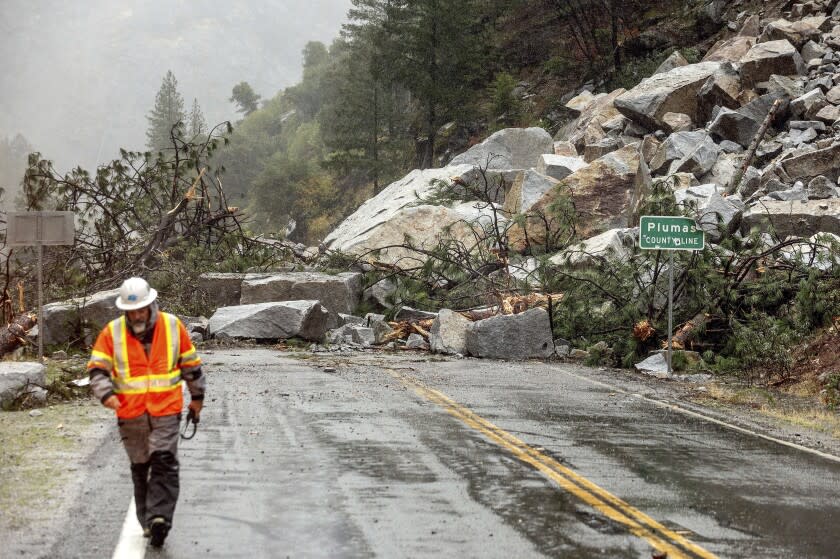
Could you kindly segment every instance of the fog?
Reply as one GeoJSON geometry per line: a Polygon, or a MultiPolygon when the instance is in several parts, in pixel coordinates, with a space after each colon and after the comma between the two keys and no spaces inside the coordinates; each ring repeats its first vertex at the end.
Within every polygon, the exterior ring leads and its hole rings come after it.
{"type": "Polygon", "coordinates": [[[329,44],[338,34],[351,0],[110,0],[0,0],[0,56],[4,62],[0,79],[0,137],[22,133],[37,150],[55,162],[60,172],[78,164],[90,169],[117,156],[119,148],[145,149],[146,116],[152,106],[166,70],[174,72],[187,112],[196,97],[209,125],[239,118],[228,98],[234,85],[245,80],[265,99],[301,78],[301,52],[307,41],[316,40],[329,44]]]}

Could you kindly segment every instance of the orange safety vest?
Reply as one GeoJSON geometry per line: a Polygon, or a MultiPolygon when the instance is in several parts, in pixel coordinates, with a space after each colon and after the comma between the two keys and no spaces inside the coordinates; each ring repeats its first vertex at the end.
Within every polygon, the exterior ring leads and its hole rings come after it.
{"type": "Polygon", "coordinates": [[[87,366],[88,370],[99,368],[110,372],[114,391],[121,403],[116,415],[122,419],[130,419],[148,413],[154,417],[180,413],[183,406],[181,369],[195,369],[201,362],[185,328],[177,316],[159,311],[148,356],[140,340],[130,333],[125,315],[113,320],[101,332],[94,346],[87,366]]]}

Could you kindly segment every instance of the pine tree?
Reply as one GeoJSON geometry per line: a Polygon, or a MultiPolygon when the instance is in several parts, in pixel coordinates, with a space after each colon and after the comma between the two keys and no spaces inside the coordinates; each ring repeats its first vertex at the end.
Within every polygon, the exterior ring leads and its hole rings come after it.
{"type": "Polygon", "coordinates": [[[237,111],[242,113],[246,116],[257,110],[261,96],[255,93],[251,86],[247,82],[243,81],[233,87],[231,96],[228,100],[238,105],[237,111]]]}
{"type": "MultiPolygon", "coordinates": [[[[477,11],[479,0],[352,0],[353,7],[349,13],[350,23],[343,29],[357,57],[368,57],[367,70],[361,77],[370,80],[369,95],[380,112],[389,113],[391,108],[398,109],[399,105],[389,107],[381,93],[401,95],[405,90],[411,94],[403,108],[410,111],[408,131],[415,144],[415,167],[424,168],[435,166],[437,131],[444,124],[453,120],[465,120],[474,102],[477,77],[486,64],[487,54],[482,51],[481,43],[482,23],[477,11]]],[[[399,113],[391,113],[384,121],[390,121],[399,113]]]]}
{"type": "Polygon", "coordinates": [[[194,98],[194,102],[188,119],[189,127],[189,133],[190,137],[195,138],[206,133],[207,127],[205,118],[196,98],[194,98]]]}
{"type": "Polygon", "coordinates": [[[478,38],[480,24],[476,14],[476,0],[393,0],[397,7],[392,18],[395,33],[403,44],[396,62],[399,80],[421,104],[415,120],[416,148],[415,166],[422,168],[434,167],[435,163],[436,134],[441,125],[466,115],[474,98],[475,82],[483,62],[478,38]]]}
{"type": "Polygon", "coordinates": [[[178,123],[183,124],[185,119],[183,98],[177,89],[177,80],[172,71],[168,71],[157,94],[154,107],[147,116],[149,126],[146,133],[147,139],[147,146],[150,150],[159,151],[171,146],[171,135],[173,132],[177,136],[181,135],[177,128],[173,129],[178,123]]]}
{"type": "Polygon", "coordinates": [[[350,22],[344,25],[341,39],[335,42],[331,48],[333,67],[325,78],[324,85],[326,103],[320,117],[324,140],[330,149],[329,164],[343,173],[349,174],[359,171],[373,183],[374,193],[378,193],[384,180],[391,179],[406,163],[404,153],[411,145],[407,115],[410,104],[408,92],[395,79],[395,57],[401,48],[392,31],[391,19],[393,11],[393,0],[351,0],[353,6],[348,15],[350,22]]]}

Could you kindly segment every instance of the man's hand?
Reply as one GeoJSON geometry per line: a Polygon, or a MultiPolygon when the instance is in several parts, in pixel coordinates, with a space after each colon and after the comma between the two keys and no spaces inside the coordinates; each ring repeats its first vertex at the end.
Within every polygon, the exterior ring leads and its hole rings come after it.
{"type": "Polygon", "coordinates": [[[115,395],[112,395],[106,399],[103,403],[104,406],[113,410],[118,410],[120,406],[119,398],[115,395]]]}
{"type": "Polygon", "coordinates": [[[203,401],[199,400],[192,400],[189,404],[188,408],[193,412],[194,416],[198,419],[203,406],[203,401]]]}

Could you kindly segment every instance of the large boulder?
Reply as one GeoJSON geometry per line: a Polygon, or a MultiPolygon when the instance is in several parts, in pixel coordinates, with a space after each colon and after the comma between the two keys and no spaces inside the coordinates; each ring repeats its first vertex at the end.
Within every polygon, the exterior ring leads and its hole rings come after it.
{"type": "MultiPolygon", "coordinates": [[[[626,226],[629,220],[636,176],[639,170],[640,155],[638,145],[631,145],[606,155],[565,178],[558,187],[547,192],[532,207],[530,213],[550,215],[549,208],[563,197],[570,196],[577,214],[577,231],[580,236],[586,238],[610,229],[626,226]]],[[[516,250],[525,250],[526,241],[540,246],[546,241],[546,222],[537,216],[526,220],[527,235],[518,225],[511,227],[509,234],[510,246],[516,250]]],[[[551,233],[561,225],[555,220],[550,220],[551,233]]]]}
{"type": "Polygon", "coordinates": [[[398,288],[396,282],[390,278],[383,278],[363,291],[362,298],[362,302],[372,308],[379,310],[387,310],[394,306],[394,298],[398,288]]]}
{"type": "Polygon", "coordinates": [[[781,162],[781,168],[791,182],[803,178],[811,178],[822,175],[828,177],[832,180],[837,180],[840,169],[840,142],[823,149],[806,152],[792,157],[781,162]]]}
{"type": "Polygon", "coordinates": [[[368,327],[358,324],[345,324],[337,328],[326,333],[326,341],[331,344],[341,344],[350,343],[365,346],[374,345],[376,338],[373,328],[368,327]]]}
{"type": "Polygon", "coordinates": [[[433,322],[431,327],[429,340],[431,351],[435,353],[452,354],[467,354],[466,338],[468,330],[472,324],[470,320],[466,318],[459,313],[448,309],[441,309],[433,322]]]}
{"type": "Polygon", "coordinates": [[[542,128],[533,127],[531,128],[511,128],[498,131],[479,144],[457,156],[450,162],[450,166],[454,166],[467,164],[490,169],[528,169],[537,165],[540,155],[553,152],[553,140],[550,134],[542,128]]]}
{"type": "MultiPolygon", "coordinates": [[[[635,188],[635,179],[639,169],[640,153],[637,145],[631,145],[608,154],[560,182],[571,194],[578,217],[578,234],[583,237],[589,237],[609,229],[621,227],[628,223],[632,196],[635,188]]],[[[550,192],[537,203],[545,208],[553,200],[550,192]]]]}
{"type": "Polygon", "coordinates": [[[325,238],[324,242],[329,248],[358,254],[369,246],[365,241],[375,230],[388,222],[409,206],[418,204],[421,198],[429,198],[442,183],[451,189],[456,188],[456,178],[474,172],[474,165],[451,165],[441,169],[414,170],[401,179],[390,184],[378,194],[364,203],[352,214],[343,221],[325,238]]]}
{"type": "Polygon", "coordinates": [[[755,44],[740,60],[741,67],[740,71],[743,84],[747,87],[751,87],[760,82],[766,81],[773,74],[786,76],[801,75],[805,72],[805,64],[796,48],[788,41],[784,39],[755,44]]]}
{"type": "Polygon", "coordinates": [[[745,235],[755,228],[764,231],[773,230],[778,237],[783,239],[789,236],[806,237],[822,232],[840,235],[840,199],[828,199],[826,200],[764,201],[751,207],[744,213],[741,225],[741,230],[745,235]]]}
{"type": "Polygon", "coordinates": [[[616,261],[625,261],[632,255],[638,234],[638,228],[620,228],[610,230],[585,240],[551,257],[550,261],[555,265],[587,266],[601,260],[616,261]]]}
{"type": "Polygon", "coordinates": [[[702,184],[712,183],[718,185],[723,189],[729,186],[742,166],[743,159],[742,155],[723,153],[719,157],[710,172],[700,178],[698,182],[702,184]]]}
{"type": "Polygon", "coordinates": [[[583,90],[583,91],[569,100],[564,106],[570,110],[575,116],[579,116],[583,110],[595,100],[606,95],[603,93],[597,94],[597,95],[588,90],[583,90]]]}
{"type": "Polygon", "coordinates": [[[548,358],[554,353],[554,347],[549,317],[546,309],[534,308],[519,314],[495,316],[472,323],[466,333],[466,347],[469,354],[475,357],[505,359],[548,358]]]}
{"type": "Polygon", "coordinates": [[[660,64],[654,72],[654,74],[659,74],[667,72],[675,68],[689,65],[688,61],[687,61],[678,50],[675,50],[660,64]]]}
{"type": "Polygon", "coordinates": [[[738,202],[738,196],[727,198],[723,197],[715,184],[706,184],[674,192],[677,204],[684,206],[688,214],[693,216],[699,226],[712,242],[718,242],[723,236],[733,233],[739,225],[743,211],[743,204],[738,202]]]}
{"type": "Polygon", "coordinates": [[[651,172],[670,175],[679,172],[687,172],[692,173],[698,178],[712,169],[720,153],[720,149],[704,129],[690,132],[678,132],[671,135],[663,142],[650,164],[651,172]]]}
{"type": "Polygon", "coordinates": [[[720,40],[711,47],[702,60],[704,62],[724,62],[737,63],[756,43],[756,37],[738,35],[727,39],[720,40]]]}
{"type": "Polygon", "coordinates": [[[792,22],[785,19],[779,19],[771,22],[766,25],[758,41],[762,43],[779,40],[786,40],[793,44],[796,48],[800,48],[812,39],[818,39],[821,33],[820,29],[825,26],[829,18],[823,17],[808,17],[801,20],[792,22]]]}
{"type": "MultiPolygon", "coordinates": [[[[423,264],[427,258],[425,254],[404,246],[407,236],[414,247],[424,250],[435,248],[446,235],[458,241],[466,243],[468,250],[475,245],[476,231],[483,238],[484,232],[493,222],[493,213],[490,205],[474,202],[467,202],[452,206],[424,205],[406,207],[397,212],[387,221],[371,227],[356,237],[345,241],[340,247],[346,252],[359,255],[370,253],[371,259],[405,268],[413,267],[423,264]]],[[[496,215],[503,222],[502,216],[496,215]]]]}
{"type": "Polygon", "coordinates": [[[793,99],[800,96],[804,93],[805,89],[802,78],[798,77],[793,78],[774,74],[770,76],[768,80],[756,86],[763,91],[766,90],[767,93],[773,93],[793,99]]]}
{"type": "Polygon", "coordinates": [[[540,159],[536,168],[537,173],[550,177],[559,181],[576,171],[586,166],[587,162],[582,158],[577,156],[573,157],[550,154],[544,154],[540,159]]]}
{"type": "Polygon", "coordinates": [[[652,130],[665,127],[663,116],[669,112],[686,114],[695,122],[699,122],[697,111],[697,93],[709,77],[713,75],[720,67],[720,62],[704,62],[675,68],[667,72],[655,75],[642,81],[639,85],[617,97],[614,102],[616,109],[632,121],[652,130]]]}
{"type": "Polygon", "coordinates": [[[240,304],[242,282],[248,274],[242,273],[204,273],[199,276],[199,286],[198,291],[212,302],[214,307],[233,306],[240,304]]]}
{"type": "MultiPolygon", "coordinates": [[[[504,210],[510,214],[527,212],[544,194],[554,188],[559,184],[559,180],[541,173],[532,169],[529,169],[519,174],[505,198],[504,210]]],[[[563,159],[580,159],[578,158],[568,158],[564,157],[563,159]]]]}
{"type": "Polygon", "coordinates": [[[812,236],[805,242],[790,245],[782,249],[781,257],[789,261],[808,266],[823,271],[827,271],[840,266],[840,236],[830,233],[822,233],[812,236]]]}
{"type": "Polygon", "coordinates": [[[811,120],[815,119],[820,110],[825,107],[828,103],[823,93],[818,87],[809,91],[803,95],[791,101],[790,105],[791,111],[795,117],[807,120],[811,120]]]}
{"type": "Polygon", "coordinates": [[[699,90],[697,96],[697,123],[705,123],[710,119],[717,107],[723,107],[731,109],[738,109],[741,105],[739,98],[742,92],[740,74],[733,64],[727,62],[721,64],[720,69],[707,79],[699,90]]]}
{"type": "Polygon", "coordinates": [[[208,329],[210,335],[219,338],[228,338],[270,340],[285,339],[296,337],[314,341],[321,341],[328,328],[329,313],[317,300],[303,300],[299,301],[271,302],[218,308],[209,321],[208,329]]]}
{"type": "Polygon", "coordinates": [[[766,118],[774,103],[778,99],[785,100],[786,96],[775,93],[771,93],[762,96],[735,110],[731,110],[727,108],[721,108],[717,113],[709,126],[709,130],[712,134],[721,139],[733,141],[744,147],[748,147],[766,118]]]}
{"type": "Polygon", "coordinates": [[[244,305],[257,303],[304,300],[318,300],[323,307],[334,313],[352,313],[360,302],[362,291],[362,273],[346,272],[334,275],[317,272],[285,272],[258,278],[246,278],[242,283],[240,304],[244,305]]]}
{"type": "Polygon", "coordinates": [[[116,307],[115,302],[120,290],[114,289],[95,293],[87,297],[74,298],[69,300],[47,304],[43,308],[43,345],[67,344],[87,330],[95,335],[109,322],[123,313],[116,307]]]}
{"type": "Polygon", "coordinates": [[[36,394],[46,383],[45,366],[36,362],[0,362],[0,409],[6,409],[24,391],[30,391],[36,394]]]}
{"type": "Polygon", "coordinates": [[[583,108],[568,134],[568,140],[575,145],[579,154],[583,151],[586,145],[592,145],[603,139],[604,131],[614,123],[619,123],[621,115],[614,104],[615,100],[627,90],[620,88],[608,94],[600,94],[592,98],[592,101],[583,108]]]}

